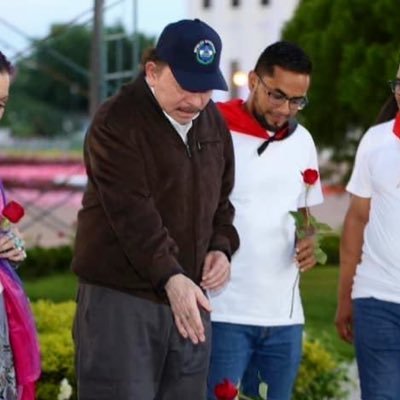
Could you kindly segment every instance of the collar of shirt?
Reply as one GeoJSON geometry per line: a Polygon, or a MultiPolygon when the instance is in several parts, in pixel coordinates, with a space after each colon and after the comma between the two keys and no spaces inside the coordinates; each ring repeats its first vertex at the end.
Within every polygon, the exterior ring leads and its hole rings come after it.
{"type": "MultiPolygon", "coordinates": [[[[188,132],[192,126],[193,124],[193,120],[186,124],[180,124],[180,123],[176,121],[163,110],[164,113],[167,118],[170,122],[184,142],[185,143],[187,143],[187,136],[188,132]]],[[[199,115],[197,114],[195,118],[199,115]]]]}
{"type": "MultiPolygon", "coordinates": [[[[192,126],[193,124],[193,120],[197,118],[199,115],[199,113],[195,115],[193,119],[188,123],[186,124],[182,124],[173,119],[170,115],[163,110],[162,110],[164,114],[176,131],[185,143],[187,143],[187,136],[188,132],[192,126]]],[[[154,88],[150,86],[146,78],[145,77],[146,82],[155,97],[155,92],[154,88]]]]}

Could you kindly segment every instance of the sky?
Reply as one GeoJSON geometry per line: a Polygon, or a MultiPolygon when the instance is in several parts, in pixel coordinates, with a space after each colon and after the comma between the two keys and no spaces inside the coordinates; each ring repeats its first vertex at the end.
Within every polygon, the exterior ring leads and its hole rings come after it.
{"type": "MultiPolygon", "coordinates": [[[[29,37],[37,39],[44,37],[48,34],[53,23],[68,23],[84,13],[78,22],[85,22],[90,19],[95,0],[0,0],[0,48],[8,57],[12,58],[19,52],[29,47],[29,37]],[[6,24],[13,24],[12,29],[6,24]]],[[[187,0],[137,0],[138,15],[137,19],[139,31],[157,37],[166,24],[186,17],[186,6],[187,0]]],[[[132,32],[133,20],[133,6],[134,0],[104,0],[106,8],[104,19],[105,25],[110,25],[116,22],[123,22],[129,32],[132,32]]]]}

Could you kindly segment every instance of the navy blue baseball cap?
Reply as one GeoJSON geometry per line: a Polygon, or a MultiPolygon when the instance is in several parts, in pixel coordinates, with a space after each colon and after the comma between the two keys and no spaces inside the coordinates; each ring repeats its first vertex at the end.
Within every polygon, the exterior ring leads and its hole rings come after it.
{"type": "Polygon", "coordinates": [[[184,90],[195,92],[205,92],[213,89],[228,90],[226,82],[220,70],[219,66],[222,47],[221,39],[215,30],[205,23],[198,19],[190,20],[186,19],[167,25],[163,30],[158,40],[156,47],[156,54],[160,59],[168,64],[176,80],[184,90]]]}

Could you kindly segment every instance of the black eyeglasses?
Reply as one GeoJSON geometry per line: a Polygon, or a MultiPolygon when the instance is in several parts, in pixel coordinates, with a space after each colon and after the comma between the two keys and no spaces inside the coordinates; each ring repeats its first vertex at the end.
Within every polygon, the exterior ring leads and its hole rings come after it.
{"type": "Polygon", "coordinates": [[[281,91],[270,88],[268,86],[256,72],[257,76],[264,89],[265,93],[268,97],[271,104],[275,107],[279,107],[287,101],[289,102],[289,108],[293,111],[303,110],[308,103],[308,100],[306,96],[294,97],[289,97],[281,91]]]}
{"type": "Polygon", "coordinates": [[[396,79],[388,81],[389,84],[392,92],[396,94],[400,94],[400,79],[396,79]]]}

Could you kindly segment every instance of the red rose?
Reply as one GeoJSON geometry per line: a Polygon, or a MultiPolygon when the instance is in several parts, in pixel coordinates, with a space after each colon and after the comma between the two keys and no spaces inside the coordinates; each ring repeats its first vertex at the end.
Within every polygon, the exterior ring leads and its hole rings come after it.
{"type": "Polygon", "coordinates": [[[14,201],[10,201],[10,202],[6,204],[2,211],[2,215],[9,221],[12,223],[17,223],[24,215],[25,214],[24,209],[20,204],[14,201]]]}
{"type": "Polygon", "coordinates": [[[318,180],[319,176],[319,174],[317,170],[313,169],[306,169],[303,173],[302,171],[303,179],[304,183],[308,185],[312,185],[318,180]]]}
{"type": "Polygon", "coordinates": [[[227,379],[224,379],[223,383],[217,384],[214,389],[214,393],[217,398],[217,400],[234,400],[238,393],[238,390],[234,384],[227,379]]]}

